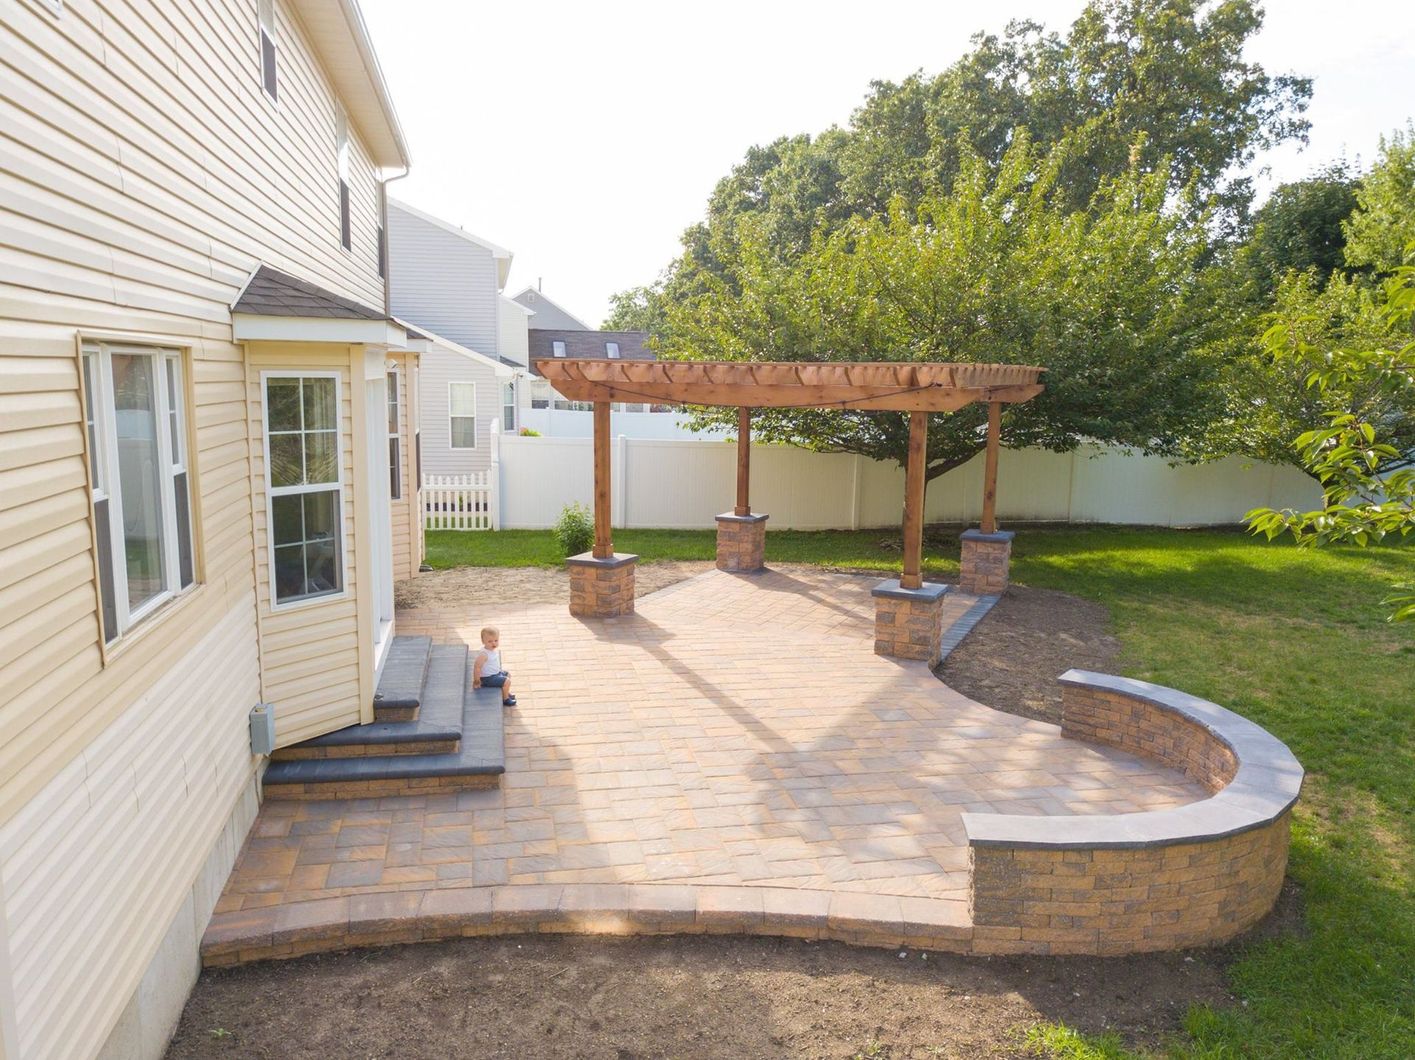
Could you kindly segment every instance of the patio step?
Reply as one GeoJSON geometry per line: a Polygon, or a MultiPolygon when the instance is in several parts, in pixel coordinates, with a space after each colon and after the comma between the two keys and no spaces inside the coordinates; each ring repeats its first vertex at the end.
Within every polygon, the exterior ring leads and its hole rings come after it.
{"type": "Polygon", "coordinates": [[[355,726],[287,748],[295,754],[275,758],[264,773],[263,788],[267,799],[313,799],[418,794],[498,786],[505,769],[503,713],[497,689],[471,689],[472,658],[465,645],[428,645],[424,682],[417,693],[421,716],[413,721],[355,726]],[[411,753],[370,751],[386,733],[388,742],[402,742],[411,753]],[[424,737],[436,733],[443,746],[423,748],[424,737]],[[455,744],[446,738],[455,732],[455,744]]]}
{"type": "Polygon", "coordinates": [[[432,647],[431,638],[426,636],[396,636],[389,648],[374,698],[374,712],[376,721],[411,721],[418,717],[432,647]]]}

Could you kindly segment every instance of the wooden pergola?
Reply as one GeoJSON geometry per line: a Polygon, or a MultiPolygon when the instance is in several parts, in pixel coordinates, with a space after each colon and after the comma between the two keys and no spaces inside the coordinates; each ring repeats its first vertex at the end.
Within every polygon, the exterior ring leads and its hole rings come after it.
{"type": "Polygon", "coordinates": [[[610,517],[610,403],[616,402],[726,406],[739,409],[736,516],[749,516],[750,420],[752,410],[764,408],[824,408],[908,412],[911,418],[906,470],[902,589],[920,588],[928,414],[954,412],[977,401],[989,405],[982,529],[989,534],[995,530],[996,479],[1002,404],[1025,402],[1043,391],[1040,367],[1008,364],[935,363],[705,362],[627,362],[604,359],[538,359],[539,373],[566,399],[593,403],[595,559],[614,558],[610,517]]]}

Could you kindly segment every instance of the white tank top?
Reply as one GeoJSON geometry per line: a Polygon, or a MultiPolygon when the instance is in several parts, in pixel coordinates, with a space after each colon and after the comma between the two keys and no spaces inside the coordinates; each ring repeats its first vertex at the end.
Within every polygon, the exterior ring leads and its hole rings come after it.
{"type": "Polygon", "coordinates": [[[502,669],[500,653],[499,648],[495,650],[483,649],[485,656],[481,672],[484,675],[494,675],[500,673],[502,669]]]}

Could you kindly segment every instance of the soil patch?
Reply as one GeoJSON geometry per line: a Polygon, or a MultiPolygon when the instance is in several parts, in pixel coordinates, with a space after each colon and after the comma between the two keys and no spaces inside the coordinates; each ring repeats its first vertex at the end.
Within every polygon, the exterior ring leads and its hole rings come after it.
{"type": "Polygon", "coordinates": [[[1104,605],[1064,593],[1014,585],[936,671],[938,677],[951,687],[988,707],[1059,724],[1061,713],[1061,690],[1055,679],[1071,667],[1108,672],[1122,645],[1108,632],[1109,616],[1104,605]]]}
{"type": "Polygon", "coordinates": [[[685,1057],[1023,1057],[1025,1027],[1056,1019],[1089,1034],[1119,1028],[1133,1045],[1154,1045],[1178,1031],[1188,1002],[1229,1003],[1221,976],[1212,964],[1182,955],[1109,959],[967,958],[914,951],[861,950],[832,943],[730,938],[588,938],[529,936],[518,938],[477,939],[268,962],[204,974],[189,1002],[168,1055],[173,1058],[338,1056],[612,1058],[685,1057]]]}
{"type": "MultiPolygon", "coordinates": [[[[470,604],[510,602],[529,603],[569,603],[569,573],[563,568],[525,567],[459,567],[422,573],[396,586],[395,603],[398,609],[433,608],[455,608],[470,604]]],[[[635,572],[635,596],[642,596],[714,568],[714,563],[706,561],[655,561],[639,563],[635,572]]]]}

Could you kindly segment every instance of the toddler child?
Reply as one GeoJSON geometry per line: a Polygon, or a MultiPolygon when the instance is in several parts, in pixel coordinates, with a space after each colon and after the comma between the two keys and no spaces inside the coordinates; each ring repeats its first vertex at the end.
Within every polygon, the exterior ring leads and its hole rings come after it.
{"type": "Polygon", "coordinates": [[[473,688],[484,687],[501,689],[503,707],[516,706],[516,698],[511,692],[510,674],[502,667],[501,654],[499,648],[499,629],[490,626],[482,629],[480,635],[482,649],[475,658],[473,670],[473,688]]]}

